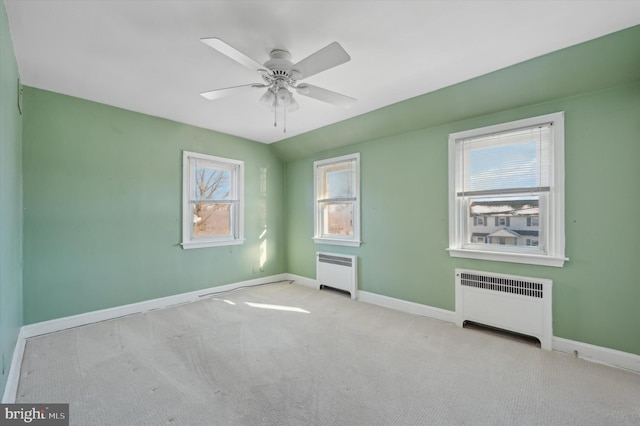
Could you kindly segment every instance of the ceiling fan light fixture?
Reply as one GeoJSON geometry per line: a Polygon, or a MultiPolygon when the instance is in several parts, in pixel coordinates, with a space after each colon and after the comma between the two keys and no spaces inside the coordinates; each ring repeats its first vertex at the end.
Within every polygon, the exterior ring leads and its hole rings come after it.
{"type": "Polygon", "coordinates": [[[263,95],[260,99],[260,100],[264,105],[268,107],[272,107],[274,103],[275,99],[275,96],[270,87],[263,95]]]}
{"type": "Polygon", "coordinates": [[[299,104],[297,102],[293,96],[292,94],[290,103],[287,108],[288,113],[289,112],[293,112],[299,110],[300,108],[299,104]]]}
{"type": "Polygon", "coordinates": [[[277,100],[278,106],[282,106],[286,107],[287,106],[291,103],[292,95],[285,87],[281,87],[277,92],[277,100]]]}

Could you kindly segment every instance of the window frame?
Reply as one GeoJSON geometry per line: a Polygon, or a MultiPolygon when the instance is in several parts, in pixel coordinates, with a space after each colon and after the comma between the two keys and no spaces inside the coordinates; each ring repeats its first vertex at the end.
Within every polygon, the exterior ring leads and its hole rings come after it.
{"type": "Polygon", "coordinates": [[[182,241],[181,245],[183,249],[190,249],[244,244],[244,161],[188,151],[183,151],[183,187],[182,208],[183,212],[182,229],[182,241]],[[195,167],[191,167],[198,160],[221,164],[221,168],[228,168],[233,175],[230,185],[235,183],[235,188],[231,188],[230,192],[235,193],[236,199],[236,204],[232,210],[231,225],[231,235],[225,236],[217,236],[193,238],[193,208],[194,202],[191,198],[195,167]]]}
{"type": "Polygon", "coordinates": [[[360,153],[354,153],[346,155],[314,161],[314,235],[313,239],[315,243],[359,247],[362,242],[360,238],[360,185],[360,153]],[[335,165],[341,163],[351,162],[352,160],[355,164],[354,199],[352,202],[353,208],[353,220],[353,236],[333,236],[329,237],[322,235],[323,223],[321,220],[321,211],[323,205],[319,199],[318,196],[322,188],[319,189],[321,173],[320,168],[335,165]]]}
{"type": "Polygon", "coordinates": [[[448,142],[449,178],[449,246],[447,250],[452,257],[466,258],[557,267],[562,267],[569,259],[565,257],[564,200],[564,112],[558,112],[454,133],[450,133],[448,142]],[[467,244],[466,236],[467,203],[456,193],[459,170],[462,166],[456,152],[457,141],[497,133],[512,131],[552,122],[551,153],[551,183],[549,193],[540,197],[540,213],[538,219],[540,226],[540,239],[544,240],[546,245],[546,253],[531,250],[533,246],[520,248],[507,246],[496,247],[467,244]]]}

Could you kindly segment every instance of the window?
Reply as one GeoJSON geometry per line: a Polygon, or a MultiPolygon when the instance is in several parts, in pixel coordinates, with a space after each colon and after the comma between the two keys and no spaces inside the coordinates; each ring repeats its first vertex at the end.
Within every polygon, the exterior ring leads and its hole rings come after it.
{"type": "Polygon", "coordinates": [[[243,172],[244,162],[225,158],[184,151],[183,156],[183,240],[182,245],[184,249],[237,244],[243,244],[243,172]]]}
{"type": "Polygon", "coordinates": [[[456,133],[449,135],[449,179],[450,241],[449,250],[450,256],[561,267],[565,262],[564,251],[564,112],[456,133]],[[477,238],[480,224],[484,222],[483,231],[487,236],[484,242],[477,238]]]}
{"type": "Polygon", "coordinates": [[[314,162],[314,196],[316,205],[314,211],[315,233],[314,239],[316,243],[356,246],[360,246],[360,218],[359,214],[360,206],[359,177],[359,153],[314,162]]]}

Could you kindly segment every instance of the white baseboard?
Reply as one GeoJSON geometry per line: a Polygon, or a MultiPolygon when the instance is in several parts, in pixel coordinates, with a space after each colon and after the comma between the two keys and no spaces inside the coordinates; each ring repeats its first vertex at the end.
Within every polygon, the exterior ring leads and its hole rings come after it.
{"type": "Polygon", "coordinates": [[[15,401],[26,340],[28,338],[103,321],[165,308],[191,302],[197,301],[216,294],[237,289],[239,288],[289,280],[289,274],[279,274],[270,276],[184,293],[115,307],[41,322],[22,326],[17,340],[3,395],[2,403],[11,403],[15,401]]]}
{"type": "MultiPolygon", "coordinates": [[[[455,323],[456,317],[455,312],[394,298],[364,291],[356,290],[356,299],[360,301],[377,305],[405,312],[429,317],[449,322],[455,323]]],[[[293,280],[294,283],[315,289],[319,289],[320,285],[317,280],[294,274],[287,274],[289,280],[293,280]]]]}
{"type": "MultiPolygon", "coordinates": [[[[276,282],[292,280],[297,284],[312,288],[319,289],[317,280],[293,274],[284,273],[276,275],[199,290],[101,310],[27,325],[21,327],[17,340],[1,403],[15,403],[26,339],[37,336],[80,326],[160,309],[204,299],[209,296],[239,288],[276,282]]],[[[574,355],[578,350],[578,356],[583,359],[629,370],[640,373],[640,356],[633,354],[553,336],[552,346],[553,350],[574,355]]],[[[429,317],[456,324],[456,313],[452,311],[363,291],[357,291],[357,300],[405,312],[429,317]]]]}
{"type": "Polygon", "coordinates": [[[571,340],[554,336],[552,340],[552,349],[556,351],[565,353],[576,356],[579,358],[594,362],[625,369],[640,373],[640,355],[625,352],[571,340]]]}
{"type": "MultiPolygon", "coordinates": [[[[625,352],[580,342],[554,336],[552,339],[552,350],[569,354],[574,356],[576,351],[579,358],[598,363],[604,364],[609,366],[621,368],[635,372],[640,374],[640,355],[625,352]]],[[[381,295],[364,291],[358,291],[358,300],[394,309],[405,312],[429,317],[452,323],[456,323],[456,314],[455,312],[381,295]]]]}
{"type": "Polygon", "coordinates": [[[200,300],[210,295],[237,289],[243,287],[263,284],[280,281],[288,280],[288,274],[281,274],[271,276],[194,291],[115,307],[51,320],[27,325],[22,327],[25,338],[28,338],[89,324],[159,309],[200,300]]]}
{"type": "Polygon", "coordinates": [[[358,291],[358,300],[369,303],[405,312],[429,317],[448,322],[455,323],[456,319],[456,315],[454,311],[447,310],[417,303],[394,298],[377,294],[364,291],[358,291]]]}
{"type": "Polygon", "coordinates": [[[12,358],[2,399],[2,403],[8,404],[9,403],[14,403],[16,398],[22,361],[26,342],[22,327],[18,334],[18,335],[12,358]]]}
{"type": "Polygon", "coordinates": [[[292,280],[297,284],[316,289],[320,288],[319,284],[317,280],[301,276],[294,274],[286,274],[288,278],[286,279],[292,280]]]}
{"type": "MultiPolygon", "coordinates": [[[[455,312],[394,298],[364,291],[356,290],[356,299],[360,301],[377,305],[405,312],[429,317],[449,322],[455,323],[456,317],[455,312]]],[[[316,289],[320,288],[319,282],[315,279],[305,277],[294,274],[287,274],[288,279],[292,280],[297,284],[316,289]]]]}

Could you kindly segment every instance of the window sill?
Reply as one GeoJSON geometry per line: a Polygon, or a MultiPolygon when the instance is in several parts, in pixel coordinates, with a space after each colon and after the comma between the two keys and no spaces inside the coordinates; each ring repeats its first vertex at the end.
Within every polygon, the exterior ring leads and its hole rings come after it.
{"type": "Polygon", "coordinates": [[[236,239],[234,240],[207,241],[193,241],[189,242],[181,243],[182,249],[188,249],[201,248],[222,246],[237,245],[241,245],[246,241],[243,239],[236,239]]]}
{"type": "Polygon", "coordinates": [[[362,241],[356,240],[348,240],[334,239],[322,238],[314,237],[313,239],[316,244],[321,244],[336,245],[356,247],[360,247],[362,241]]]}
{"type": "Polygon", "coordinates": [[[569,260],[568,258],[560,257],[554,257],[542,255],[536,255],[524,253],[508,253],[491,251],[448,248],[449,253],[451,257],[455,257],[475,259],[506,262],[527,264],[556,267],[563,267],[565,261],[569,260]]]}

